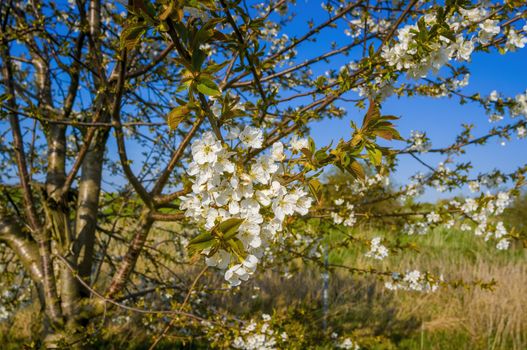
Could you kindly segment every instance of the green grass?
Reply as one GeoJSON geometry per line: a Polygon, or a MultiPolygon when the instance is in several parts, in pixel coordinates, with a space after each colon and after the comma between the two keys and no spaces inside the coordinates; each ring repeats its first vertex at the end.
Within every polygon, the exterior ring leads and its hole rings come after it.
{"type": "MultiPolygon", "coordinates": [[[[331,332],[356,339],[364,349],[398,349],[419,350],[428,349],[527,350],[527,253],[522,247],[513,247],[507,251],[499,251],[493,245],[470,233],[453,230],[436,229],[428,234],[420,236],[395,236],[388,233],[363,230],[353,232],[354,237],[368,238],[382,236],[392,243],[398,240],[399,244],[415,243],[416,250],[406,250],[402,252],[391,252],[386,261],[378,262],[364,257],[367,247],[356,243],[350,248],[334,248],[330,254],[330,262],[354,267],[401,271],[412,269],[441,273],[447,278],[488,281],[495,278],[497,283],[494,292],[477,288],[463,289],[444,288],[435,293],[426,294],[400,291],[394,292],[386,290],[381,282],[370,276],[362,277],[343,270],[336,270],[330,276],[330,306],[328,314],[328,329],[324,332],[321,328],[322,313],[321,302],[322,279],[320,271],[297,261],[293,262],[300,270],[290,279],[285,279],[276,272],[269,271],[249,281],[239,293],[218,294],[210,299],[210,304],[225,310],[235,310],[239,317],[250,317],[263,312],[278,315],[290,326],[298,341],[296,348],[328,349],[332,347],[319,345],[323,336],[328,339],[331,332]]],[[[143,349],[152,339],[144,332],[141,316],[136,315],[131,325],[121,326],[111,325],[105,330],[106,338],[97,346],[102,349],[143,349]]],[[[30,327],[31,310],[23,310],[17,316],[11,329],[0,328],[1,349],[18,349],[22,343],[28,344],[34,329],[30,327]]],[[[202,282],[208,285],[220,285],[222,277],[218,274],[212,274],[202,282]]],[[[162,345],[167,349],[185,348],[172,341],[162,345]]],[[[338,233],[331,233],[330,242],[335,243],[341,238],[338,233]]],[[[167,239],[166,235],[161,233],[152,235],[156,239],[167,239]]],[[[146,268],[140,262],[138,269],[146,268]]]]}
{"type": "MultiPolygon", "coordinates": [[[[376,300],[377,304],[384,305],[384,310],[392,315],[394,323],[402,326],[406,322],[406,333],[402,340],[395,332],[387,328],[378,332],[388,338],[390,343],[397,348],[404,349],[527,349],[527,255],[523,247],[514,247],[506,251],[499,251],[490,243],[472,233],[455,230],[437,229],[430,233],[422,236],[398,237],[401,243],[415,242],[418,251],[405,251],[399,254],[393,254],[384,261],[376,264],[363,257],[366,248],[341,249],[330,254],[330,262],[358,267],[373,266],[380,269],[390,268],[396,271],[404,271],[410,269],[426,270],[436,273],[442,273],[446,279],[462,279],[466,281],[480,280],[485,281],[496,280],[497,284],[494,291],[477,289],[455,289],[445,288],[433,294],[422,294],[410,292],[379,292],[379,300],[384,294],[388,301],[376,300]],[[417,320],[418,326],[407,321],[412,319],[417,320]]],[[[371,237],[379,235],[393,241],[397,238],[377,232],[356,232],[355,236],[371,237]]],[[[359,296],[341,303],[349,303],[350,310],[358,308],[364,302],[359,296]]],[[[351,277],[339,272],[339,278],[352,284],[351,277]]],[[[378,290],[379,286],[371,279],[365,279],[378,290]]],[[[376,320],[369,320],[369,324],[374,324],[376,320]]],[[[339,288],[347,283],[341,281],[339,288]]]]}

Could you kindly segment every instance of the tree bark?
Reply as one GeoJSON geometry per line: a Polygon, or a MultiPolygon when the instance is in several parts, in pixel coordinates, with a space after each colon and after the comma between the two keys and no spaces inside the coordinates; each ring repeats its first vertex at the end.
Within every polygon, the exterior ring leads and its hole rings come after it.
{"type": "MultiPolygon", "coordinates": [[[[83,163],[81,176],[79,184],[77,207],[75,226],[75,236],[74,251],[77,261],[79,276],[89,283],[93,265],[93,258],[97,220],[97,215],[99,208],[99,204],[105,147],[106,142],[109,132],[100,130],[93,145],[87,153],[83,163]]],[[[81,287],[82,296],[89,296],[89,292],[84,288],[81,287]]]]}
{"type": "Polygon", "coordinates": [[[43,273],[39,255],[37,243],[28,235],[24,234],[21,227],[16,220],[9,215],[4,209],[0,207],[0,240],[5,242],[17,255],[23,266],[29,273],[32,280],[36,287],[41,305],[45,304],[44,297],[43,284],[42,286],[43,273]]]}

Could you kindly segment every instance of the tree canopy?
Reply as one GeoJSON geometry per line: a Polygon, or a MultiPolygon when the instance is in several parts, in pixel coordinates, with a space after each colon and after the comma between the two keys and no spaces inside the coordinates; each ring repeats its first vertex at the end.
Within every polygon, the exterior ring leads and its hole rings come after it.
{"type": "MultiPolygon", "coordinates": [[[[431,292],[442,286],[491,286],[490,281],[460,281],[426,271],[395,271],[324,264],[324,248],[359,246],[372,261],[415,246],[397,241],[396,234],[423,234],[436,226],[457,226],[502,249],[525,239],[525,232],[506,227],[499,217],[514,197],[521,192],[527,167],[522,163],[509,173],[498,170],[473,175],[471,163],[457,160],[469,145],[484,146],[490,139],[526,136],[527,92],[508,97],[496,91],[488,95],[465,93],[473,53],[506,54],[527,45],[527,6],[523,0],[476,2],[465,0],[429,1],[329,1],[302,7],[293,1],[131,0],[127,3],[96,0],[43,1],[5,1],[0,4],[1,75],[0,92],[0,242],[4,266],[0,285],[20,290],[6,300],[5,319],[23,303],[39,303],[42,312],[41,345],[50,348],[84,347],[108,312],[121,309],[158,316],[162,329],[154,332],[153,347],[180,321],[198,334],[212,324],[229,329],[228,310],[217,312],[194,305],[191,292],[205,273],[220,276],[206,287],[218,293],[230,293],[264,270],[283,267],[296,258],[327,270],[341,268],[355,274],[371,274],[386,282],[386,288],[431,292]],[[452,144],[434,148],[423,131],[403,138],[396,126],[399,116],[382,114],[383,102],[391,96],[448,98],[480,105],[491,120],[486,134],[475,135],[467,124],[452,144]],[[350,119],[349,138],[318,146],[310,135],[314,123],[333,118],[350,119]],[[428,187],[449,191],[468,186],[475,196],[442,202],[435,206],[411,200],[428,187]],[[428,174],[416,174],[406,185],[389,184],[401,156],[411,156],[428,168],[428,174]],[[349,228],[380,224],[392,227],[393,236],[364,239],[349,233],[349,228]],[[172,303],[136,302],[136,295],[160,295],[166,291],[176,296],[172,303]],[[300,11],[310,11],[301,33],[290,34],[300,11]],[[424,152],[445,156],[438,168],[420,159],[424,152]],[[328,244],[328,235],[342,235],[328,244]],[[360,116],[347,110],[361,108],[360,116]]],[[[248,340],[239,336],[233,346],[250,349],[248,340]]],[[[287,343],[287,337],[276,338],[274,345],[287,343]]],[[[225,346],[220,339],[212,337],[211,344],[225,346]]]]}

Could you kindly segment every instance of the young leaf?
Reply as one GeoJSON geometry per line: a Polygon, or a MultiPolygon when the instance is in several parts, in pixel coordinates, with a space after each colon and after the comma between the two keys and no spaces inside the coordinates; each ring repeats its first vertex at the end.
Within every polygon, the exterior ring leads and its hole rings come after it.
{"type": "Polygon", "coordinates": [[[201,78],[198,83],[197,88],[198,91],[208,96],[217,96],[221,95],[221,92],[215,82],[212,81],[212,80],[201,78]]]}
{"type": "Polygon", "coordinates": [[[362,180],[363,179],[365,178],[365,173],[363,168],[359,162],[355,160],[353,160],[347,168],[350,173],[357,178],[362,180]]]}
{"type": "Polygon", "coordinates": [[[146,26],[142,24],[135,23],[131,23],[124,28],[121,34],[121,46],[129,50],[133,49],[138,45],[140,40],[142,36],[146,31],[146,26]]]}
{"type": "Polygon", "coordinates": [[[171,130],[175,130],[182,121],[186,119],[190,110],[187,106],[179,106],[175,108],[170,112],[169,113],[167,117],[167,122],[171,130]]]}
{"type": "Polygon", "coordinates": [[[321,195],[321,188],[322,186],[319,180],[315,178],[314,178],[309,181],[308,186],[311,192],[317,201],[318,202],[320,201],[321,195]]]}
{"type": "Polygon", "coordinates": [[[203,232],[191,240],[190,239],[189,245],[205,242],[212,240],[214,237],[212,233],[208,231],[204,231],[206,232],[203,232]]]}
{"type": "Polygon", "coordinates": [[[212,230],[213,233],[220,236],[227,240],[233,237],[237,232],[241,224],[245,221],[244,219],[236,218],[231,218],[226,220],[215,226],[212,230]]]}
{"type": "Polygon", "coordinates": [[[381,117],[380,113],[380,109],[378,105],[375,101],[371,100],[370,99],[370,104],[366,114],[363,120],[362,130],[363,129],[367,129],[370,124],[381,117]]]}

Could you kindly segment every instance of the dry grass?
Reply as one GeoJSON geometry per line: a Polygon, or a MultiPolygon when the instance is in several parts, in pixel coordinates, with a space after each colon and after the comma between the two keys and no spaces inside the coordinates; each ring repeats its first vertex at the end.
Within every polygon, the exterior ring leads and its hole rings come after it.
{"type": "MultiPolygon", "coordinates": [[[[453,231],[439,231],[417,239],[422,253],[407,252],[392,256],[374,267],[399,271],[410,269],[427,270],[436,273],[442,273],[446,279],[470,281],[497,281],[493,291],[477,288],[442,288],[438,292],[426,294],[400,291],[394,292],[385,290],[382,283],[370,277],[356,277],[345,271],[338,271],[331,275],[329,322],[332,331],[364,337],[371,348],[388,349],[508,349],[527,350],[527,253],[521,247],[505,252],[497,251],[493,246],[470,234],[453,231]]],[[[221,299],[224,305],[249,313],[255,309],[262,312],[282,311],[293,305],[312,305],[320,310],[321,304],[322,278],[319,271],[305,267],[292,278],[287,280],[275,273],[267,273],[264,277],[253,280],[245,291],[235,296],[221,299]],[[250,286],[258,288],[253,291],[250,286]]],[[[357,267],[372,267],[371,259],[363,258],[363,251],[341,251],[332,253],[331,259],[339,263],[357,267]]]]}
{"type": "MultiPolygon", "coordinates": [[[[357,277],[345,271],[337,271],[330,276],[330,307],[327,317],[329,328],[328,333],[334,331],[361,339],[368,349],[439,349],[443,350],[480,349],[527,349],[527,252],[520,247],[507,252],[501,252],[469,234],[455,231],[438,231],[426,236],[415,238],[422,251],[393,254],[385,261],[373,264],[377,269],[401,271],[412,269],[426,270],[444,274],[445,278],[488,281],[494,279],[498,282],[494,291],[482,290],[478,288],[464,289],[445,289],[429,294],[387,291],[380,282],[371,277],[357,277]]],[[[218,293],[209,300],[209,307],[234,311],[241,316],[262,313],[285,315],[292,308],[305,310],[306,318],[295,320],[303,324],[306,337],[320,334],[320,327],[323,315],[321,310],[322,278],[320,271],[297,262],[295,266],[301,270],[288,280],[276,272],[270,271],[251,280],[237,293],[218,293]]],[[[2,329],[3,336],[12,339],[29,339],[36,333],[31,327],[35,310],[28,309],[18,312],[8,334],[2,329]]],[[[356,267],[372,267],[372,260],[363,257],[363,249],[333,251],[329,258],[334,262],[356,267]]],[[[123,339],[140,344],[145,335],[139,332],[142,320],[134,317],[132,323],[109,325],[116,334],[113,340],[123,339]]],[[[158,232],[153,237],[156,242],[164,241],[157,248],[173,252],[177,250],[166,233],[158,232]]],[[[221,286],[222,278],[221,274],[211,274],[202,281],[208,286],[221,286]]],[[[195,274],[196,266],[191,267],[183,265],[175,269],[188,279],[195,274]]],[[[137,270],[145,272],[160,268],[141,258],[137,270]]],[[[168,254],[172,257],[161,261],[172,265],[174,254],[168,254]]],[[[101,290],[106,281],[102,278],[98,286],[101,290]]],[[[367,237],[379,233],[361,232],[367,237]]]]}

